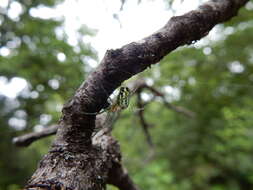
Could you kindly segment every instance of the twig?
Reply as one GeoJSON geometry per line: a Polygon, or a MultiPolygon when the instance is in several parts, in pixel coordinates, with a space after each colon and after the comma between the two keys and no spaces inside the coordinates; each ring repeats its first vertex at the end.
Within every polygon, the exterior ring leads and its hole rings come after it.
{"type": "Polygon", "coordinates": [[[141,97],[141,89],[140,87],[137,91],[137,106],[140,110],[138,112],[139,117],[142,128],[146,137],[147,141],[151,148],[152,147],[153,147],[152,139],[150,134],[149,131],[150,126],[146,121],[144,115],[144,109],[141,109],[144,107],[141,97]]]}
{"type": "Polygon", "coordinates": [[[28,146],[35,141],[41,139],[41,138],[49,136],[55,134],[59,126],[60,125],[53,125],[43,129],[42,131],[38,132],[34,132],[30,133],[17,137],[13,138],[12,142],[17,146],[28,146]]]}
{"type": "MultiPolygon", "coordinates": [[[[24,135],[13,138],[12,143],[13,141],[13,144],[20,147],[24,147],[28,146],[34,142],[43,138],[56,134],[57,130],[60,126],[58,125],[51,125],[51,126],[44,128],[42,131],[29,133],[24,135]]],[[[108,122],[106,113],[101,115],[102,116],[98,116],[98,117],[96,120],[96,127],[102,129],[101,127],[107,128],[111,130],[111,126],[112,126],[115,120],[111,121],[113,122],[108,122]]],[[[118,115],[119,115],[118,113],[117,117],[118,119],[118,115]]],[[[96,137],[97,135],[93,136],[96,137]]]]}
{"type": "Polygon", "coordinates": [[[165,105],[165,106],[174,111],[182,114],[190,118],[195,118],[196,116],[197,115],[193,112],[187,109],[182,107],[176,106],[170,103],[165,99],[165,95],[153,87],[150,86],[146,84],[144,84],[140,87],[142,88],[146,88],[152,92],[155,96],[160,97],[161,97],[165,105]]]}

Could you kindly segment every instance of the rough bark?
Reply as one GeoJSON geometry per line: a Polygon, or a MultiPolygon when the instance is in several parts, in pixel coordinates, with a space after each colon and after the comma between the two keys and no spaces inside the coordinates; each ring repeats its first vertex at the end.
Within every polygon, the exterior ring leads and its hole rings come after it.
{"type": "MultiPolygon", "coordinates": [[[[26,189],[40,190],[45,189],[93,190],[99,190],[104,189],[106,184],[110,181],[110,172],[114,169],[115,163],[120,164],[120,151],[117,142],[109,135],[103,135],[98,144],[92,144],[91,137],[93,131],[95,127],[95,116],[85,114],[85,112],[97,112],[106,105],[108,96],[125,80],[138,73],[150,67],[179,46],[192,43],[207,35],[210,30],[218,23],[226,21],[237,14],[239,8],[243,6],[248,0],[211,0],[201,6],[197,9],[181,16],[172,17],[164,27],[153,34],[140,41],[128,44],[119,49],[111,50],[107,51],[104,58],[99,66],[80,87],[72,98],[65,104],[59,124],[60,128],[58,129],[56,138],[49,152],[41,161],[36,171],[28,183],[26,189]]],[[[124,189],[120,182],[117,187],[124,189]]],[[[121,175],[115,175],[116,178],[121,175]]]]}

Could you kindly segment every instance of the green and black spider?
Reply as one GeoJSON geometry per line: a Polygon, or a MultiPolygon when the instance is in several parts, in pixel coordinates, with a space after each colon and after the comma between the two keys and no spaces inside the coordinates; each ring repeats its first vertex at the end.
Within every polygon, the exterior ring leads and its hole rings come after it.
{"type": "Polygon", "coordinates": [[[101,114],[105,112],[109,112],[112,113],[120,111],[125,109],[128,108],[130,100],[131,94],[130,89],[127,87],[120,87],[119,93],[118,94],[116,98],[116,101],[112,103],[106,108],[99,112],[93,113],[86,113],[85,111],[85,114],[90,115],[96,115],[101,114]]]}
{"type": "MultiPolygon", "coordinates": [[[[95,113],[86,113],[86,112],[83,114],[90,115],[97,115],[101,114],[105,112],[107,112],[107,115],[104,123],[107,125],[108,124],[112,127],[110,123],[112,123],[115,118],[117,117],[117,113],[120,111],[125,109],[129,107],[130,98],[131,96],[130,89],[127,87],[120,87],[119,92],[116,98],[115,102],[111,103],[108,107],[99,112],[95,113]]],[[[96,135],[96,134],[100,129],[97,128],[97,130],[95,127],[93,136],[96,135]]]]}

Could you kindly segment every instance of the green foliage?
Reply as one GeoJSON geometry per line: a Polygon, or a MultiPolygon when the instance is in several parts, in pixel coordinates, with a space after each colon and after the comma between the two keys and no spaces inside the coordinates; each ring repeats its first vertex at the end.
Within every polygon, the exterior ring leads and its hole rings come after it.
{"type": "MultiPolygon", "coordinates": [[[[0,111],[1,115],[0,119],[1,133],[0,147],[1,151],[0,166],[0,190],[13,190],[20,189],[31,175],[42,155],[46,153],[50,144],[51,139],[47,139],[34,143],[31,147],[24,149],[14,147],[12,143],[12,138],[32,130],[40,128],[51,124],[57,122],[60,115],[59,111],[64,102],[71,96],[81,83],[85,77],[85,71],[88,66],[87,59],[96,59],[96,54],[89,44],[84,44],[80,39],[77,45],[73,47],[67,43],[68,38],[63,29],[62,20],[57,19],[44,19],[31,16],[31,10],[40,7],[53,7],[62,1],[58,0],[34,1],[26,0],[7,1],[9,4],[5,7],[0,7],[0,48],[9,50],[9,55],[0,55],[0,74],[1,80],[6,79],[10,81],[15,77],[21,78],[26,81],[27,86],[15,99],[11,99],[1,96],[0,103],[0,111]],[[22,8],[22,11],[15,18],[11,17],[8,13],[13,4],[22,8]],[[13,120],[25,122],[25,127],[23,131],[18,130],[10,121],[13,120]],[[56,36],[56,31],[61,34],[56,36]]],[[[77,30],[77,35],[93,35],[94,31],[83,25],[78,32],[77,30]]]]}

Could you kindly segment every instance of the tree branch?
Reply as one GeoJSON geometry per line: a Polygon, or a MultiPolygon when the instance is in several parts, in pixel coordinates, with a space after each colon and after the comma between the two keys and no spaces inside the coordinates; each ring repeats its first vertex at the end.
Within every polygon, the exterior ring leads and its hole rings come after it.
{"type": "MultiPolygon", "coordinates": [[[[28,146],[33,143],[33,142],[41,139],[42,138],[50,136],[56,134],[57,131],[60,126],[58,125],[52,125],[50,126],[45,128],[41,131],[37,132],[33,132],[29,133],[13,138],[12,142],[17,146],[24,147],[28,146]]],[[[108,121],[106,125],[105,123],[106,115],[102,114],[104,115],[98,116],[98,118],[96,120],[96,124],[97,128],[101,128],[101,127],[105,128],[108,127],[109,129],[109,125],[113,125],[113,123],[109,123],[108,121]]]]}
{"type": "Polygon", "coordinates": [[[56,134],[56,132],[59,127],[59,125],[53,125],[43,129],[42,131],[38,132],[34,132],[30,133],[17,137],[13,138],[12,142],[17,146],[28,146],[35,141],[40,139],[44,137],[50,136],[51,135],[56,134]]]}
{"type": "Polygon", "coordinates": [[[180,46],[194,42],[202,38],[217,24],[226,21],[237,14],[237,11],[249,0],[211,0],[201,6],[196,10],[177,17],[172,17],[164,27],[148,37],[140,41],[128,44],[119,49],[112,50],[108,50],[99,66],[80,87],[72,98],[63,106],[62,117],[59,123],[60,127],[57,132],[56,138],[49,153],[43,158],[34,174],[28,183],[26,190],[31,187],[35,190],[43,189],[96,190],[102,190],[108,182],[109,172],[115,162],[118,162],[120,155],[116,141],[109,136],[103,136],[103,140],[100,147],[93,145],[91,140],[95,125],[95,116],[84,114],[89,113],[97,112],[104,107],[107,103],[108,96],[124,81],[134,75],[143,71],[159,61],[166,55],[180,46]]]}
{"type": "Polygon", "coordinates": [[[137,91],[137,106],[140,110],[139,109],[138,114],[140,121],[141,125],[147,140],[147,144],[148,143],[150,147],[153,147],[152,139],[150,134],[149,131],[150,126],[146,121],[144,115],[144,110],[142,109],[144,106],[144,105],[141,98],[141,89],[143,88],[139,88],[137,91]]]}
{"type": "Polygon", "coordinates": [[[112,168],[109,172],[108,184],[111,184],[117,187],[121,190],[139,190],[139,189],[133,182],[130,176],[129,176],[127,171],[121,164],[115,163],[112,168]]]}
{"type": "Polygon", "coordinates": [[[153,87],[150,86],[146,84],[144,84],[143,83],[142,88],[146,88],[152,92],[156,97],[161,97],[166,107],[174,111],[182,114],[186,116],[187,117],[192,118],[196,117],[196,114],[193,112],[187,109],[182,107],[176,106],[170,103],[166,100],[165,95],[157,90],[153,87]]]}

